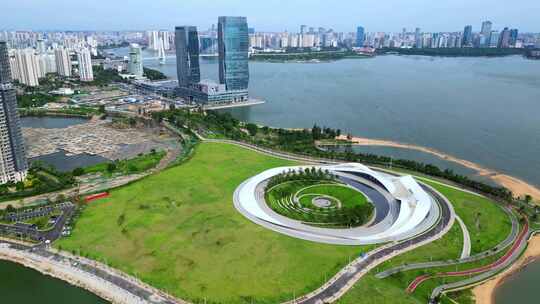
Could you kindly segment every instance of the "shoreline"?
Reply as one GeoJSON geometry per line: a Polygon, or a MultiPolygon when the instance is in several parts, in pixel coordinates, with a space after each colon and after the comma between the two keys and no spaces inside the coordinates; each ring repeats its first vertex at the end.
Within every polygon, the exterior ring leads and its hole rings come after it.
{"type": "Polygon", "coordinates": [[[512,266],[488,280],[472,288],[471,290],[474,296],[476,304],[495,304],[495,293],[498,287],[502,285],[510,278],[514,275],[517,274],[528,265],[540,259],[540,235],[534,235],[528,242],[527,248],[523,254],[512,266]]]}
{"type": "Polygon", "coordinates": [[[432,148],[388,140],[364,138],[362,137],[353,137],[349,141],[345,135],[341,135],[335,139],[349,142],[354,145],[363,146],[381,146],[408,149],[427,153],[438,157],[444,160],[456,163],[473,170],[477,172],[478,175],[486,177],[498,184],[507,188],[512,191],[514,195],[522,196],[528,194],[532,196],[534,200],[540,200],[540,189],[537,187],[528,183],[527,182],[516,177],[495,171],[495,170],[486,168],[476,163],[456,157],[432,148]]]}
{"type": "Polygon", "coordinates": [[[109,289],[95,280],[82,274],[77,275],[74,271],[69,272],[67,267],[60,267],[56,265],[49,264],[44,261],[12,252],[0,250],[0,260],[11,262],[36,271],[42,274],[65,282],[72,286],[84,289],[105,300],[115,304],[129,303],[126,298],[130,296],[121,294],[120,290],[115,292],[109,289]]]}

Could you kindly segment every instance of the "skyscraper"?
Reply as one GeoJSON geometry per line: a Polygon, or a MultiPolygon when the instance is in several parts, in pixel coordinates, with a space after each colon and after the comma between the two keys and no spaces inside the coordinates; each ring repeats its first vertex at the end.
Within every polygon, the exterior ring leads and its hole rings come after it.
{"type": "Polygon", "coordinates": [[[421,48],[423,47],[423,43],[421,37],[421,30],[418,26],[415,30],[415,47],[417,48],[421,48]]]}
{"type": "Polygon", "coordinates": [[[77,52],[77,56],[79,65],[79,72],[80,80],[84,82],[89,82],[94,80],[92,67],[91,56],[90,52],[88,49],[84,48],[85,49],[82,49],[77,52]]]}
{"type": "Polygon", "coordinates": [[[248,26],[246,17],[222,17],[218,18],[218,39],[219,61],[219,79],[221,84],[224,84],[227,90],[247,90],[249,82],[248,50],[249,46],[248,26]]]}
{"type": "Polygon", "coordinates": [[[67,77],[71,77],[71,69],[72,71],[71,61],[69,53],[69,51],[63,48],[60,48],[55,50],[55,57],[57,73],[61,76],[67,77]]]}
{"type": "Polygon", "coordinates": [[[509,45],[513,47],[515,46],[517,41],[518,35],[518,29],[511,29],[510,32],[510,38],[509,45]]]}
{"type": "Polygon", "coordinates": [[[200,82],[199,50],[199,40],[197,28],[194,26],[177,26],[175,29],[175,39],[177,63],[177,70],[178,82],[180,87],[189,87],[200,82]]]}
{"type": "MultiPolygon", "coordinates": [[[[15,60],[14,62],[16,67],[13,68],[17,70],[17,79],[20,83],[25,85],[34,87],[39,85],[39,77],[42,76],[40,71],[40,67],[37,56],[35,54],[33,49],[25,49],[21,50],[15,50],[15,60]]],[[[10,76],[11,78],[11,71],[10,76]]]]}
{"type": "Polygon", "coordinates": [[[22,135],[19,116],[17,110],[17,104],[16,93],[11,82],[11,72],[9,62],[9,57],[6,43],[0,41],[0,132],[2,135],[0,138],[0,183],[23,181],[26,177],[28,169],[24,141],[22,135]]]}
{"type": "Polygon", "coordinates": [[[507,28],[509,27],[505,27],[501,33],[500,36],[498,44],[499,49],[500,48],[508,48],[510,45],[510,30],[507,28]]]}
{"type": "Polygon", "coordinates": [[[137,44],[131,44],[130,47],[129,52],[129,56],[128,71],[129,73],[134,75],[139,78],[143,77],[143,73],[144,73],[143,69],[142,54],[141,47],[137,44]]]}
{"type": "Polygon", "coordinates": [[[473,35],[472,34],[472,26],[470,25],[466,25],[468,26],[465,26],[463,34],[462,47],[468,47],[472,46],[473,35]]]}
{"type": "Polygon", "coordinates": [[[363,47],[364,45],[365,35],[365,31],[363,27],[362,26],[358,26],[357,28],[356,37],[356,46],[359,47],[363,47]]]}
{"type": "Polygon", "coordinates": [[[484,21],[482,24],[481,30],[481,34],[486,35],[484,36],[489,36],[491,34],[492,26],[492,22],[490,21],[484,21]]]}

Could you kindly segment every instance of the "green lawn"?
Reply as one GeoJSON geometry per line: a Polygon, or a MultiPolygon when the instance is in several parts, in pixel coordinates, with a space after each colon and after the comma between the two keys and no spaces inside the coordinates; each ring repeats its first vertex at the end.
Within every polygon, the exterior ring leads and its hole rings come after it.
{"type": "Polygon", "coordinates": [[[478,253],[492,248],[505,239],[511,231],[511,223],[510,219],[500,206],[489,199],[477,195],[462,191],[430,181],[424,179],[423,181],[433,187],[450,200],[456,213],[463,221],[467,227],[471,238],[471,254],[478,253]]]}
{"type": "Polygon", "coordinates": [[[156,151],[158,152],[140,155],[131,159],[124,160],[120,160],[113,163],[115,167],[113,171],[108,170],[109,162],[101,163],[83,168],[84,174],[97,173],[102,173],[106,175],[110,175],[113,173],[131,174],[143,172],[150,169],[155,167],[166,154],[166,151],[156,151]]]}
{"type": "MultiPolygon", "coordinates": [[[[202,143],[196,148],[194,157],[185,163],[122,188],[111,191],[111,197],[90,203],[79,219],[71,237],[59,241],[56,245],[68,250],[74,250],[95,259],[104,261],[178,297],[197,302],[218,303],[277,303],[304,294],[318,287],[353,257],[372,248],[324,245],[291,238],[269,230],[252,223],[239,214],[233,207],[232,198],[234,189],[244,180],[266,169],[294,163],[273,158],[231,145],[212,143],[202,143]]],[[[458,214],[468,227],[473,243],[473,252],[479,252],[492,247],[506,237],[510,230],[510,222],[503,211],[487,199],[435,183],[429,183],[449,198],[458,214]]],[[[382,280],[376,279],[372,270],[351,289],[338,303],[425,303],[427,294],[440,282],[432,279],[411,296],[405,293],[406,285],[422,271],[411,271],[382,280]]],[[[446,235],[441,239],[398,257],[380,266],[378,270],[398,264],[459,257],[462,244],[462,232],[457,222],[446,235]]],[[[460,299],[470,300],[470,292],[460,293],[460,299]]]]}
{"type": "MultiPolygon", "coordinates": [[[[458,280],[463,278],[442,278],[430,280],[424,283],[411,295],[407,294],[405,290],[408,285],[415,277],[427,273],[434,273],[444,271],[468,269],[491,263],[502,254],[478,262],[462,265],[409,271],[397,274],[385,279],[377,279],[374,275],[379,271],[405,264],[458,258],[461,254],[463,238],[461,229],[456,221],[447,234],[440,239],[394,258],[380,265],[357,283],[338,303],[344,304],[379,303],[371,299],[381,299],[381,303],[426,303],[433,288],[446,282],[458,280]]],[[[432,186],[448,198],[451,202],[456,212],[463,220],[469,231],[471,238],[473,254],[492,248],[508,236],[511,229],[511,223],[505,212],[493,202],[488,199],[425,179],[420,179],[432,186]]],[[[468,289],[455,295],[463,303],[473,303],[472,294],[468,289]]],[[[446,296],[442,303],[452,303],[446,296]]]]}
{"type": "Polygon", "coordinates": [[[358,205],[367,204],[367,199],[365,195],[358,191],[352,188],[340,184],[332,185],[327,184],[323,185],[315,185],[308,188],[304,189],[298,193],[298,197],[306,194],[315,195],[327,195],[333,197],[337,199],[341,202],[343,207],[348,207],[352,208],[358,205]]]}
{"type": "Polygon", "coordinates": [[[297,180],[282,183],[268,189],[266,193],[266,199],[269,205],[273,210],[282,215],[311,225],[322,226],[329,228],[337,228],[353,226],[360,226],[368,222],[372,216],[374,207],[368,201],[366,196],[355,189],[338,182],[319,180],[297,180]],[[322,197],[326,198],[330,203],[329,208],[322,208],[313,204],[313,199],[322,197]],[[298,199],[299,205],[294,201],[294,197],[298,199]]]}
{"type": "Polygon", "coordinates": [[[242,181],[266,169],[294,163],[269,157],[232,145],[212,143],[202,143],[196,149],[194,157],[188,162],[122,188],[111,191],[111,197],[90,203],[79,219],[71,237],[59,241],[56,245],[68,250],[78,250],[94,259],[105,260],[110,264],[176,296],[190,300],[211,303],[277,303],[308,292],[320,286],[325,277],[329,277],[347,263],[349,259],[369,249],[360,247],[325,245],[291,238],[264,228],[247,220],[234,209],[232,200],[233,192],[242,181]]]}

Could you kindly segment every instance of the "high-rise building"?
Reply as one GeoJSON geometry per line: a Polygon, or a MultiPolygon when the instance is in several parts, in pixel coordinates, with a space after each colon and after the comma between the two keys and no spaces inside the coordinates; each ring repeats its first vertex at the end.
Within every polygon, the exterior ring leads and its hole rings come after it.
{"type": "Polygon", "coordinates": [[[148,48],[151,50],[158,50],[159,48],[159,32],[154,30],[147,32],[148,44],[148,48]]]}
{"type": "Polygon", "coordinates": [[[160,31],[159,34],[160,45],[158,46],[162,46],[164,50],[169,50],[170,48],[170,33],[167,31],[160,31]]]}
{"type": "Polygon", "coordinates": [[[488,36],[489,36],[492,30],[492,22],[490,21],[485,21],[482,23],[481,30],[481,34],[482,34],[487,37],[488,36]]]}
{"type": "Polygon", "coordinates": [[[199,40],[197,28],[194,26],[177,26],[175,29],[175,39],[177,63],[177,68],[178,82],[180,87],[189,87],[200,82],[199,48],[199,40]]]}
{"type": "Polygon", "coordinates": [[[466,25],[468,26],[465,26],[463,34],[462,47],[471,47],[472,45],[473,39],[472,30],[472,26],[470,25],[466,25]]]}
{"type": "Polygon", "coordinates": [[[499,46],[500,36],[501,36],[499,32],[497,31],[492,31],[490,35],[489,43],[489,47],[491,48],[495,48],[499,46]]]}
{"type": "Polygon", "coordinates": [[[38,39],[37,41],[36,50],[37,50],[39,54],[44,54],[46,52],[46,48],[45,43],[43,39],[38,39]]]}
{"type": "Polygon", "coordinates": [[[34,87],[39,85],[39,80],[40,76],[45,76],[40,73],[40,67],[38,59],[35,54],[33,49],[24,49],[20,50],[15,50],[15,59],[13,62],[16,64],[14,68],[17,72],[17,80],[21,83],[25,85],[34,87]]]}
{"type": "Polygon", "coordinates": [[[80,80],[84,82],[89,82],[94,80],[92,66],[91,55],[89,50],[85,48],[80,50],[77,53],[78,62],[79,66],[79,72],[80,80]]]}
{"type": "Polygon", "coordinates": [[[144,73],[143,66],[142,56],[142,52],[141,47],[137,44],[131,44],[129,50],[129,55],[128,72],[133,75],[134,75],[139,78],[142,78],[144,73]]]}
{"type": "Polygon", "coordinates": [[[57,73],[61,76],[67,77],[71,77],[72,73],[72,68],[70,55],[68,50],[64,48],[59,48],[55,50],[55,57],[57,73]]]}
{"type": "Polygon", "coordinates": [[[16,93],[12,83],[8,52],[6,43],[0,41],[0,135],[0,165],[0,183],[24,181],[27,175],[28,167],[26,156],[24,140],[22,135],[20,121],[17,109],[17,104],[16,93]]]}
{"type": "Polygon", "coordinates": [[[421,30],[418,26],[415,30],[415,47],[418,48],[422,48],[423,46],[423,42],[421,38],[421,30]]]}
{"type": "Polygon", "coordinates": [[[362,26],[358,26],[357,28],[356,35],[356,46],[359,47],[363,47],[364,45],[365,35],[365,31],[363,27],[362,26]]]}
{"type": "Polygon", "coordinates": [[[249,82],[248,50],[249,46],[248,26],[246,17],[222,17],[218,18],[218,39],[219,61],[219,79],[221,84],[224,84],[227,90],[247,90],[249,82]]]}
{"type": "Polygon", "coordinates": [[[499,49],[500,48],[508,48],[510,45],[510,30],[507,28],[509,27],[505,27],[501,33],[500,36],[498,44],[499,49]]]}
{"type": "Polygon", "coordinates": [[[511,47],[515,47],[517,42],[518,36],[518,29],[511,29],[510,32],[510,39],[509,44],[511,47]]]}

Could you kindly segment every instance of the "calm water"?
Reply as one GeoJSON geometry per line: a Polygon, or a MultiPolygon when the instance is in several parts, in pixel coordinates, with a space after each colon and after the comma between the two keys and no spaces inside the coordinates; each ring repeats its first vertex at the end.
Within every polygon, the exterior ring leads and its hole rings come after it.
{"type": "MultiPolygon", "coordinates": [[[[81,155],[68,156],[62,151],[33,158],[30,159],[30,162],[41,161],[53,166],[58,170],[64,172],[71,171],[78,167],[83,167],[105,162],[109,160],[105,158],[97,155],[81,154],[81,155]]],[[[85,123],[87,120],[83,118],[44,117],[24,117],[21,119],[23,127],[40,128],[52,129],[59,128],[65,128],[69,126],[85,123]]]]}
{"type": "Polygon", "coordinates": [[[506,304],[510,303],[531,304],[539,302],[538,295],[538,282],[540,282],[540,262],[537,261],[529,265],[524,269],[507,280],[502,286],[498,288],[495,294],[495,304],[506,304]]]}
{"type": "MultiPolygon", "coordinates": [[[[537,157],[540,153],[540,61],[527,60],[519,56],[496,58],[439,58],[419,56],[380,56],[370,59],[355,59],[315,64],[250,62],[250,85],[251,95],[268,100],[266,104],[253,107],[230,110],[233,115],[240,119],[279,127],[310,127],[315,123],[341,129],[360,136],[389,139],[431,147],[503,172],[514,175],[540,186],[540,164],[537,157]]],[[[145,60],[145,66],[158,69],[170,77],[176,78],[175,58],[168,58],[166,65],[160,65],[156,59],[145,60]]],[[[203,59],[201,63],[203,78],[217,79],[217,60],[203,59]]],[[[119,49],[118,54],[127,54],[126,49],[119,49]]],[[[145,52],[145,56],[154,57],[153,53],[145,52]]]]}
{"type": "Polygon", "coordinates": [[[107,302],[91,293],[79,288],[70,285],[60,280],[49,277],[31,269],[10,262],[0,261],[0,294],[1,296],[0,303],[8,303],[29,304],[33,303],[50,304],[103,304],[107,302]]]}
{"type": "Polygon", "coordinates": [[[85,123],[88,119],[80,118],[75,118],[53,117],[33,117],[21,117],[22,127],[35,128],[41,128],[50,129],[61,128],[65,128],[69,126],[81,124],[85,123]]]}
{"type": "MultiPolygon", "coordinates": [[[[338,61],[329,63],[311,64],[250,62],[250,90],[252,95],[266,99],[266,104],[254,107],[230,110],[239,119],[280,127],[310,127],[315,123],[332,127],[361,136],[395,140],[434,148],[503,172],[514,175],[540,186],[540,90],[540,61],[526,60],[519,56],[499,58],[440,58],[417,56],[380,56],[371,59],[338,61]]],[[[497,291],[496,303],[538,303],[535,287],[540,279],[540,261],[515,276],[497,291]]],[[[371,147],[361,151],[419,160],[451,168],[463,174],[473,175],[471,170],[424,153],[391,148],[371,147]]],[[[157,60],[145,60],[145,66],[158,69],[171,78],[176,78],[175,58],[169,58],[165,65],[159,65],[157,60]]],[[[201,61],[203,78],[217,79],[216,59],[201,61]]],[[[124,55],[128,52],[124,49],[117,52],[124,55]]],[[[147,52],[148,57],[156,56],[147,52]]]]}

